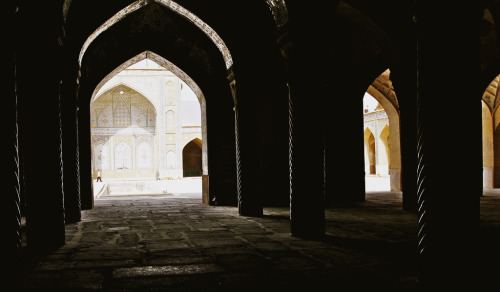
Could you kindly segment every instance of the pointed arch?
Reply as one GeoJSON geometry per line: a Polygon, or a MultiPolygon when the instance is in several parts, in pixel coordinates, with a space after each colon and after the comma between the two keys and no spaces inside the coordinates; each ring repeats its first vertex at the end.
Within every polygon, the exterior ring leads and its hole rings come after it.
{"type": "Polygon", "coordinates": [[[400,129],[400,121],[399,104],[395,93],[392,87],[392,83],[390,80],[390,70],[387,69],[368,87],[366,92],[376,99],[382,107],[386,113],[389,121],[389,135],[388,144],[390,145],[389,162],[390,185],[391,191],[402,191],[401,180],[401,152],[400,129]]]}
{"type": "Polygon", "coordinates": [[[108,143],[98,142],[94,147],[94,171],[103,170],[109,170],[110,168],[110,157],[109,148],[107,144],[108,143]]]}
{"type": "Polygon", "coordinates": [[[375,137],[372,132],[369,128],[367,128],[364,133],[365,157],[365,169],[366,173],[371,174],[376,174],[376,156],[375,137]]]}
{"type": "Polygon", "coordinates": [[[104,78],[99,83],[94,90],[91,99],[92,101],[96,95],[100,90],[109,80],[128,67],[145,59],[149,59],[171,72],[189,86],[200,102],[202,137],[202,165],[204,175],[208,175],[208,143],[206,105],[206,99],[201,89],[193,79],[181,69],[163,57],[151,51],[147,50],[131,58],[116,68],[104,78]]]}
{"type": "Polygon", "coordinates": [[[93,100],[91,105],[92,121],[94,128],[127,127],[131,126],[148,127],[155,127],[157,112],[155,105],[145,96],[130,87],[120,83],[107,90],[98,96],[93,100]]]}
{"type": "Polygon", "coordinates": [[[199,176],[203,175],[202,174],[202,142],[199,138],[195,138],[189,142],[184,146],[182,151],[183,167],[183,177],[199,176]]]}
{"type": "Polygon", "coordinates": [[[150,143],[146,141],[143,141],[138,144],[136,151],[137,170],[138,169],[152,169],[153,167],[153,152],[152,145],[150,145],[150,143]]]}
{"type": "Polygon", "coordinates": [[[105,83],[107,87],[102,86],[99,91],[95,91],[95,94],[93,94],[91,99],[91,103],[95,101],[101,97],[102,96],[118,87],[124,87],[136,92],[149,101],[155,108],[156,113],[157,111],[157,106],[153,98],[151,98],[150,94],[143,92],[145,91],[137,87],[137,86],[126,81],[120,80],[113,83],[110,83],[111,79],[110,79],[105,83]]]}
{"type": "Polygon", "coordinates": [[[158,3],[170,9],[174,12],[185,18],[205,33],[212,41],[220,51],[226,64],[226,69],[229,69],[233,63],[231,55],[229,50],[220,36],[207,24],[198,17],[180,5],[173,1],[169,0],[139,0],[129,5],[121,10],[105,22],[98,28],[87,38],[82,47],[79,54],[79,63],[81,66],[83,57],[87,49],[90,45],[99,35],[130,14],[151,3],[158,3]]]}
{"type": "Polygon", "coordinates": [[[494,139],[493,120],[492,115],[490,109],[483,99],[482,102],[482,127],[483,161],[483,188],[494,188],[494,170],[495,162],[494,139]]]}
{"type": "Polygon", "coordinates": [[[132,148],[128,142],[124,141],[120,141],[115,147],[114,151],[115,163],[114,168],[118,170],[125,170],[132,169],[132,148]]]}
{"type": "Polygon", "coordinates": [[[176,125],[175,112],[172,110],[168,110],[166,113],[165,124],[166,122],[165,127],[167,133],[172,133],[176,132],[176,125]]]}

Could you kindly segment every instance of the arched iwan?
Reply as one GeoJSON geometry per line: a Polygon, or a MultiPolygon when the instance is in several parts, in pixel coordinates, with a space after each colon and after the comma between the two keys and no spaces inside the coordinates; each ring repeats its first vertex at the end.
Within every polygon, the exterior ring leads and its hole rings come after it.
{"type": "Polygon", "coordinates": [[[185,72],[175,65],[161,56],[150,51],[144,51],[120,65],[99,82],[94,91],[91,100],[93,100],[102,87],[113,77],[128,67],[145,59],[150,59],[174,74],[180,79],[188,85],[197,97],[200,103],[201,117],[202,145],[202,163],[203,175],[208,175],[208,148],[206,114],[206,100],[200,88],[192,78],[188,76],[185,72]]]}

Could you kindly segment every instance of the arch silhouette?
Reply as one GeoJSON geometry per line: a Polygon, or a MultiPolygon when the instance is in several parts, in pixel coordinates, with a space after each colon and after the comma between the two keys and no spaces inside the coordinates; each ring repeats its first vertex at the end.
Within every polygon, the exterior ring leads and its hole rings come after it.
{"type": "Polygon", "coordinates": [[[208,36],[220,51],[226,64],[226,69],[229,69],[232,65],[233,61],[229,50],[222,39],[220,37],[212,28],[198,17],[180,5],[173,1],[169,0],[139,0],[129,5],[121,10],[105,22],[88,37],[82,47],[79,54],[79,63],[81,66],[83,57],[87,49],[90,45],[99,35],[130,14],[151,3],[158,3],[170,9],[174,12],[184,17],[201,30],[208,36]]]}

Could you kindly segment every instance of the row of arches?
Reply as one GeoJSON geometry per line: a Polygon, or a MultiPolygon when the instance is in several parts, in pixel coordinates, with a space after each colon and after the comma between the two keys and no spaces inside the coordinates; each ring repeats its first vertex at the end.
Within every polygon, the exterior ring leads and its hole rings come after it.
{"type": "MultiPolygon", "coordinates": [[[[10,47],[12,79],[6,80],[16,115],[11,129],[16,129],[19,120],[22,169],[27,181],[30,245],[45,249],[64,244],[64,223],[80,220],[80,210],[92,208],[90,171],[91,165],[90,101],[99,85],[128,59],[132,64],[147,56],[169,65],[166,58],[184,69],[179,71],[187,83],[198,84],[202,116],[210,118],[202,132],[203,174],[205,201],[236,205],[241,215],[260,216],[267,190],[274,188],[290,202],[291,234],[302,237],[321,237],[325,232],[324,205],[325,195],[352,201],[365,200],[361,181],[364,173],[362,131],[353,136],[353,143],[335,144],[334,129],[343,120],[332,116],[327,126],[324,118],[335,101],[348,113],[359,101],[358,96],[381,70],[390,67],[402,98],[397,100],[389,87],[379,86],[373,96],[385,95],[381,102],[390,119],[387,140],[390,151],[387,157],[391,183],[403,185],[403,207],[419,213],[418,248],[425,266],[432,272],[432,259],[444,259],[456,264],[455,254],[461,247],[450,240],[475,229],[471,224],[477,217],[474,208],[478,203],[476,161],[481,138],[476,130],[465,144],[471,146],[471,155],[463,155],[459,163],[446,145],[462,133],[449,126],[460,106],[441,98],[449,92],[441,85],[459,83],[461,89],[451,88],[452,93],[468,97],[475,90],[474,79],[479,74],[477,62],[468,57],[473,49],[471,43],[477,43],[473,22],[461,17],[472,10],[460,5],[452,6],[461,13],[451,13],[434,3],[411,15],[403,1],[392,1],[385,6],[359,1],[331,1],[315,5],[303,5],[293,1],[249,1],[237,6],[229,1],[213,2],[171,1],[140,0],[128,5],[108,2],[96,4],[82,1],[64,1],[65,9],[60,9],[61,2],[39,4],[23,3],[21,8],[9,9],[15,24],[18,19],[23,25],[19,45],[10,47]],[[430,9],[457,26],[435,31],[436,18],[420,12],[430,9]],[[56,73],[32,77],[33,64],[45,68],[54,68],[56,73]],[[345,187],[346,175],[338,175],[337,165],[345,166],[356,182],[345,187]],[[231,54],[218,34],[196,15],[200,15],[221,33],[233,50],[231,54]],[[470,173],[443,173],[444,169],[457,169],[463,164],[471,168],[470,173]],[[46,128],[41,139],[40,129],[29,124],[28,119],[43,121],[46,128]],[[36,196],[40,184],[46,186],[47,197],[36,196]],[[274,171],[281,176],[274,181],[262,179],[274,171]],[[453,192],[464,192],[458,200],[447,200],[453,192]],[[400,122],[391,122],[392,117],[399,117],[399,101],[403,110],[400,122]],[[323,139],[312,139],[310,129],[316,129],[323,139]],[[55,23],[44,21],[47,15],[59,17],[55,23]],[[310,104],[311,96],[318,96],[318,104],[310,104]],[[395,143],[400,126],[402,143],[395,143]],[[453,48],[457,38],[463,40],[463,45],[453,48]],[[19,95],[20,118],[17,119],[17,95],[19,95]],[[352,155],[335,155],[335,149],[352,155]],[[33,42],[38,44],[36,54],[32,53],[33,42]],[[356,161],[350,165],[349,158],[357,154],[356,161]],[[464,183],[456,187],[457,175],[464,183]],[[45,93],[43,101],[37,98],[40,92],[45,93]],[[443,115],[447,123],[438,123],[443,115]],[[321,62],[311,62],[312,56],[321,62]],[[36,142],[44,138],[45,145],[36,142]],[[272,114],[265,112],[271,106],[272,114]]],[[[361,116],[353,110],[349,119],[361,130],[361,116]]],[[[16,131],[8,144],[17,145],[16,131]]],[[[466,108],[475,104],[464,99],[463,104],[466,108]]],[[[126,102],[117,109],[126,113],[126,102]]],[[[126,126],[127,121],[117,120],[117,125],[126,126]]],[[[350,134],[345,128],[342,132],[345,138],[350,134]]],[[[476,121],[471,117],[464,117],[464,121],[476,121]]],[[[460,270],[451,268],[450,276],[460,270]]],[[[11,41],[19,39],[9,34],[11,41]]]]}
{"type": "Polygon", "coordinates": [[[389,134],[389,126],[385,125],[383,129],[379,134],[377,130],[375,133],[378,134],[376,139],[371,129],[367,127],[364,133],[365,149],[365,163],[366,167],[365,172],[368,174],[373,175],[377,174],[381,175],[385,175],[389,174],[390,164],[389,165],[390,159],[389,134]]]}
{"type": "Polygon", "coordinates": [[[500,114],[498,111],[498,84],[500,79],[500,75],[493,79],[486,89],[483,94],[481,103],[482,107],[482,117],[483,161],[483,188],[487,189],[500,187],[500,118],[499,120],[500,114]]]}

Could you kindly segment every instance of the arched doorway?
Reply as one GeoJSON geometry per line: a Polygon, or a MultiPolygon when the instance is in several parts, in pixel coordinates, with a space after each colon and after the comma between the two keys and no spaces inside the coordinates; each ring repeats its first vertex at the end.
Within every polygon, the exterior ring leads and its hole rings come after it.
{"type": "Polygon", "coordinates": [[[365,165],[366,173],[370,174],[371,175],[375,175],[376,173],[376,155],[375,138],[371,130],[370,129],[366,129],[364,134],[365,140],[365,165]]]}
{"type": "MultiPolygon", "coordinates": [[[[401,152],[400,129],[399,105],[390,77],[390,70],[388,69],[378,77],[374,81],[367,89],[364,98],[364,117],[365,129],[369,128],[374,135],[375,143],[375,174],[379,175],[384,182],[384,190],[398,192],[402,190],[401,183],[401,152]]],[[[368,156],[365,156],[365,164],[368,164],[368,156]]],[[[372,174],[366,166],[366,174],[372,174]]],[[[365,135],[365,144],[368,142],[365,135]]]]}
{"type": "Polygon", "coordinates": [[[104,79],[94,91],[91,106],[91,126],[94,157],[94,172],[100,170],[105,185],[94,185],[94,198],[110,198],[117,196],[142,197],[146,195],[174,194],[178,195],[186,193],[186,188],[193,197],[201,197],[202,189],[201,179],[196,181],[191,180],[183,182],[183,150],[187,141],[196,140],[198,161],[196,165],[191,165],[188,175],[201,177],[206,169],[206,158],[203,154],[204,146],[202,142],[206,136],[206,123],[204,117],[204,98],[196,84],[184,76],[183,72],[167,61],[151,52],[145,52],[120,66],[104,79]],[[187,82],[180,78],[185,77],[187,82]],[[158,109],[164,109],[163,113],[158,109]]]}
{"type": "Polygon", "coordinates": [[[186,144],[182,151],[183,167],[183,177],[192,177],[201,176],[203,171],[202,170],[202,155],[201,140],[197,139],[193,139],[193,140],[186,144]]]}
{"type": "Polygon", "coordinates": [[[497,99],[498,85],[500,81],[500,75],[498,75],[489,84],[483,94],[481,103],[482,105],[482,139],[483,149],[482,153],[483,159],[483,188],[498,188],[500,185],[500,147],[500,113],[498,110],[498,101],[497,99]]]}
{"type": "Polygon", "coordinates": [[[483,161],[483,188],[494,188],[494,168],[495,164],[494,149],[494,137],[497,133],[493,131],[493,120],[492,115],[490,110],[484,101],[482,101],[482,121],[483,161]]]}

